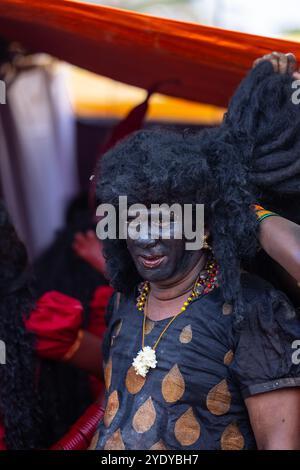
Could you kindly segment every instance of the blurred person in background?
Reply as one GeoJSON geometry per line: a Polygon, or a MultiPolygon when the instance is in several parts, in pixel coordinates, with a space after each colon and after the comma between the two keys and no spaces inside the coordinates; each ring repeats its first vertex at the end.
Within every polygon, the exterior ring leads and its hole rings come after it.
{"type": "MultiPolygon", "coordinates": [[[[45,363],[50,365],[63,363],[66,367],[84,371],[102,381],[103,375],[101,357],[101,348],[103,329],[99,330],[99,319],[101,324],[107,300],[100,292],[100,302],[95,293],[91,302],[91,316],[95,316],[95,334],[84,327],[84,308],[80,301],[57,291],[50,291],[38,297],[35,293],[32,272],[29,267],[26,248],[19,238],[10,220],[4,204],[0,201],[0,289],[2,318],[0,336],[6,347],[6,363],[0,366],[1,381],[0,400],[1,425],[0,430],[0,449],[23,449],[48,448],[56,442],[56,437],[61,438],[74,422],[86,409],[90,403],[101,400],[101,396],[91,396],[89,401],[83,404],[71,422],[66,421],[65,415],[57,416],[59,391],[71,401],[78,383],[74,381],[72,390],[68,388],[68,383],[59,382],[54,374],[51,378],[53,382],[45,382],[43,378],[45,363]],[[53,413],[53,422],[49,422],[50,413],[53,413]]],[[[87,387],[91,386],[87,380],[87,387]]]]}
{"type": "MultiPolygon", "coordinates": [[[[101,245],[95,234],[95,226],[88,204],[88,197],[87,193],[82,193],[71,202],[67,211],[65,228],[58,232],[55,240],[34,264],[35,286],[38,297],[44,296],[43,309],[49,309],[59,321],[69,312],[74,312],[74,299],[82,305],[82,316],[77,333],[83,328],[101,341],[105,330],[104,313],[109,299],[113,291],[104,276],[105,262],[102,254],[101,245]],[[64,295],[54,294],[52,290],[64,295]]],[[[75,368],[66,362],[57,362],[46,358],[42,361],[40,371],[40,381],[43,401],[44,421],[49,439],[48,446],[60,439],[93,401],[104,395],[103,383],[99,378],[101,372],[100,345],[97,356],[90,358],[91,364],[98,364],[99,369],[96,375],[92,371],[75,368]],[[49,399],[52,403],[49,408],[49,399]]]]}

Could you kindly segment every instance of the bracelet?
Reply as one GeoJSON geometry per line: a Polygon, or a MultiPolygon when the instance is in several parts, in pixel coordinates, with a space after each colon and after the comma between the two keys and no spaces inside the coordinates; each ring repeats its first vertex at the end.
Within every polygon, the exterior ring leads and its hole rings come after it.
{"type": "Polygon", "coordinates": [[[259,223],[266,218],[272,216],[278,216],[278,214],[274,212],[266,210],[261,206],[257,204],[253,204],[251,207],[255,212],[259,223]]]}
{"type": "Polygon", "coordinates": [[[78,350],[80,348],[84,333],[83,330],[80,329],[77,336],[76,340],[64,356],[63,355],[62,361],[69,361],[75,354],[78,350]]]}
{"type": "Polygon", "coordinates": [[[261,221],[269,217],[273,216],[277,216],[279,215],[273,212],[265,211],[267,212],[259,216],[258,217],[257,219],[259,223],[263,222],[261,221]]]}

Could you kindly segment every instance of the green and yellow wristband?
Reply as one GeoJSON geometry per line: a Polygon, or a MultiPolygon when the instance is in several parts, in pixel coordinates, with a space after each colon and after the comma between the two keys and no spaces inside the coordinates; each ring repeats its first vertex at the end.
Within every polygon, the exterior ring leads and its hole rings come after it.
{"type": "Polygon", "coordinates": [[[278,214],[274,212],[266,210],[261,206],[257,204],[254,204],[251,206],[254,211],[255,211],[259,224],[263,220],[269,217],[274,216],[278,216],[278,214]]]}

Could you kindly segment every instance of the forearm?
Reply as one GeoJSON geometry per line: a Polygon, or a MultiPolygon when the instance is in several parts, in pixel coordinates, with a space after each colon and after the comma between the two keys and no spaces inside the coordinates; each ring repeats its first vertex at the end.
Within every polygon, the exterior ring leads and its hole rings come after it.
{"type": "Polygon", "coordinates": [[[299,439],[288,439],[284,437],[286,436],[278,434],[280,435],[276,436],[272,436],[270,439],[266,438],[264,443],[259,445],[258,446],[258,450],[300,450],[300,444],[299,439]]]}
{"type": "Polygon", "coordinates": [[[300,450],[300,392],[298,388],[288,388],[260,394],[250,397],[245,400],[252,429],[255,437],[258,450],[300,450]]]}
{"type": "Polygon", "coordinates": [[[71,357],[66,359],[65,360],[74,366],[83,370],[98,378],[103,378],[102,363],[102,354],[101,350],[102,346],[102,342],[97,336],[90,333],[84,330],[79,346],[71,357]]]}
{"type": "Polygon", "coordinates": [[[274,217],[269,217],[263,220],[260,224],[260,231],[259,238],[262,248],[294,278],[300,283],[300,226],[288,220],[281,217],[276,216],[274,217]]]}

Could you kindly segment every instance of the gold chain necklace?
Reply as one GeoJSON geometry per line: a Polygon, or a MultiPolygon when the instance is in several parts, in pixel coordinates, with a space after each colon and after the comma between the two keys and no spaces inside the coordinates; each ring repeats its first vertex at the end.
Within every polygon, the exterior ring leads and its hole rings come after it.
{"type": "Polygon", "coordinates": [[[178,316],[186,311],[187,306],[194,300],[210,292],[218,285],[217,281],[218,267],[216,261],[211,258],[207,262],[204,269],[197,278],[194,284],[191,295],[184,301],[183,306],[177,314],[173,316],[159,336],[153,347],[145,346],[145,328],[147,316],[147,309],[150,292],[150,285],[147,281],[143,283],[140,289],[140,294],[137,300],[137,306],[139,310],[144,312],[142,335],[142,348],[134,359],[132,364],[136,372],[136,374],[145,377],[151,368],[155,368],[157,364],[156,353],[156,349],[164,334],[178,316]]]}

